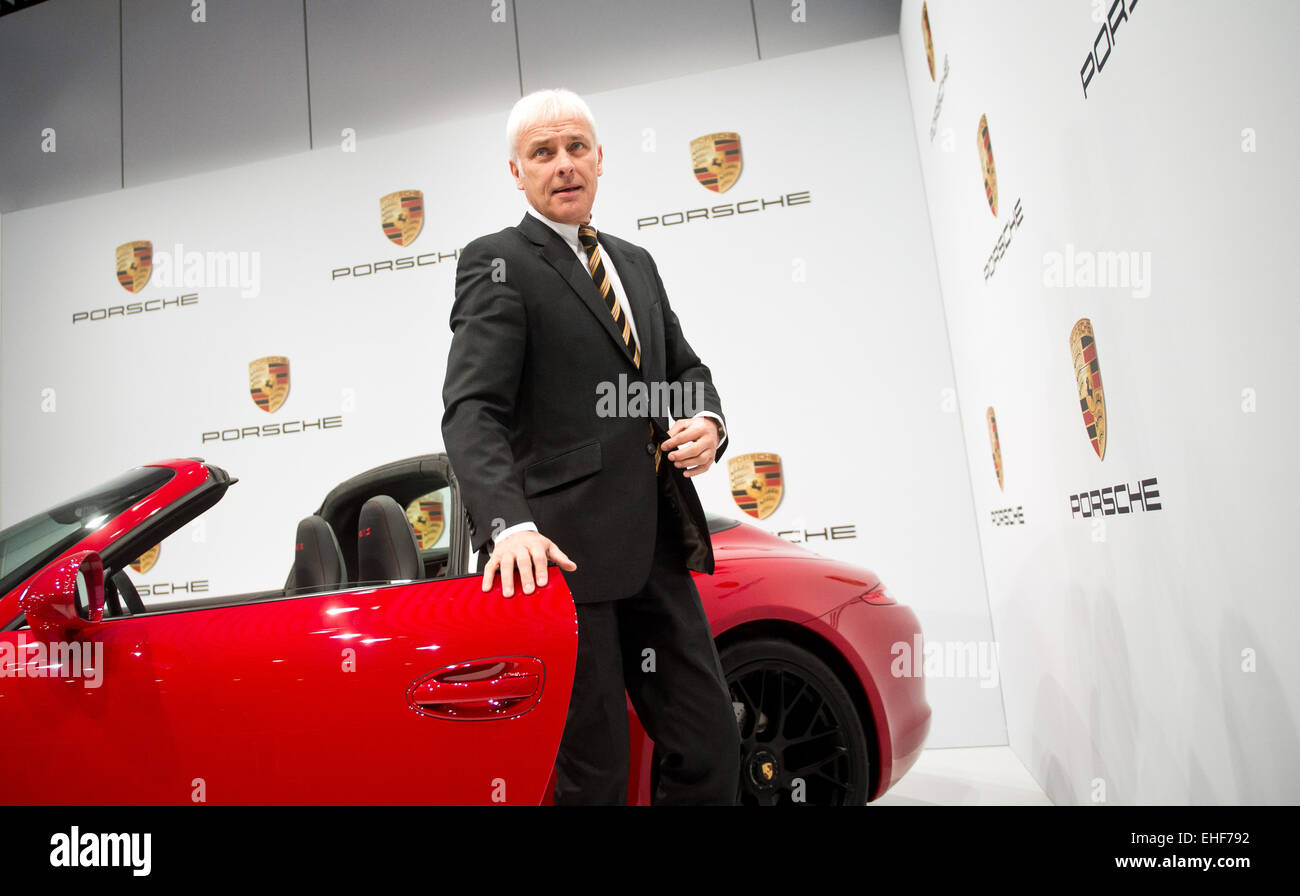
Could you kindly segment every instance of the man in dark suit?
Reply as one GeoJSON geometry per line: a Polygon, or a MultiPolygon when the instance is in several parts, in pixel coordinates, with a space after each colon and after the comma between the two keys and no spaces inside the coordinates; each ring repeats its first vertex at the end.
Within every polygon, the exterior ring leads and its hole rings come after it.
{"type": "Polygon", "coordinates": [[[690,570],[713,573],[713,556],[706,520],[691,478],[708,470],[723,451],[725,419],[710,373],[685,339],[652,258],[645,250],[594,228],[591,212],[604,159],[590,111],[580,97],[563,90],[537,92],[518,101],[507,125],[510,170],[530,206],[519,225],[470,241],[459,258],[444,397],[443,438],[467,508],[472,545],[479,553],[485,592],[500,571],[504,596],[512,596],[516,572],[525,596],[546,583],[549,560],[563,569],[578,615],[578,659],[570,706],[556,764],[556,804],[613,804],[625,802],[629,759],[625,691],[660,754],[655,803],[735,804],[739,786],[739,736],[721,666],[690,570]],[[677,407],[624,408],[607,400],[611,391],[639,381],[650,395],[677,392],[677,407]]]}

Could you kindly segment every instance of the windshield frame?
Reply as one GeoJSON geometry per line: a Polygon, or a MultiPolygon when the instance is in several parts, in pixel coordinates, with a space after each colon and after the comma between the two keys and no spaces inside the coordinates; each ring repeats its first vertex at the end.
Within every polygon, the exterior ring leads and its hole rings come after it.
{"type": "Polygon", "coordinates": [[[5,555],[5,541],[29,534],[42,525],[49,526],[49,534],[58,534],[59,513],[77,518],[75,526],[71,519],[62,537],[45,548],[19,560],[16,566],[0,579],[0,599],[7,595],[37,572],[85,539],[111,523],[123,513],[163,488],[175,478],[178,470],[165,466],[140,466],[132,469],[60,503],[0,530],[0,556],[5,555]],[[103,517],[93,528],[87,528],[81,520],[103,517]]]}

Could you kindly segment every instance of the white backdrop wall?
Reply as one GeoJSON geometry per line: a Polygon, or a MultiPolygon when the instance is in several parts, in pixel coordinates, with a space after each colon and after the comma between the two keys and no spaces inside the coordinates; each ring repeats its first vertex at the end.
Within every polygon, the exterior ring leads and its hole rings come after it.
{"type": "Polygon", "coordinates": [[[1300,27],[1300,6],[1289,2],[1031,2],[971,3],[931,0],[925,6],[934,48],[934,77],[927,62],[921,0],[905,0],[900,32],[959,393],[994,626],[1000,647],[1010,744],[1056,803],[1259,803],[1300,801],[1295,589],[1292,559],[1295,528],[1283,504],[1300,486],[1293,459],[1297,429],[1290,401],[1294,336],[1300,316],[1288,260],[1295,252],[1300,184],[1294,173],[1298,76],[1292,46],[1300,27]],[[1100,458],[1085,431],[1070,342],[1073,327],[1084,318],[1092,323],[1108,422],[1106,448],[1100,458]],[[997,215],[988,204],[977,137],[982,116],[987,122],[997,183],[997,215]],[[998,482],[986,414],[995,411],[1003,474],[998,482]],[[1137,504],[1125,499],[1144,479],[1158,496],[1137,504]],[[985,268],[1003,235],[1008,239],[987,278],[985,268]],[[1127,278],[1111,252],[1127,255],[1127,278]]]}
{"type": "MultiPolygon", "coordinates": [[[[354,152],[318,143],[314,152],[6,215],[2,296],[5,399],[0,468],[6,524],[133,465],[166,456],[203,456],[242,480],[202,522],[164,541],[157,564],[138,583],[205,580],[216,595],[279,587],[289,569],[293,529],[334,484],[375,464],[442,449],[439,419],[457,250],[475,236],[519,222],[526,204],[505,169],[504,107],[475,118],[358,143],[354,152]],[[159,256],[182,250],[257,253],[261,291],[245,297],[240,288],[160,285],[159,256]],[[414,243],[399,249],[380,232],[379,197],[406,188],[424,192],[425,222],[414,243]],[[289,358],[291,390],[283,406],[268,416],[249,399],[248,363],[269,355],[289,358]],[[156,267],[149,285],[132,297],[115,280],[114,250],[132,239],[152,241],[156,267]],[[191,303],[73,323],[75,313],[184,294],[191,303]],[[235,431],[272,422],[321,422],[321,428],[287,435],[232,438],[235,431]],[[404,270],[374,270],[375,262],[420,258],[404,270]]],[[[589,96],[606,156],[593,222],[652,251],[691,344],[712,368],[729,422],[729,456],[773,451],[782,457],[785,491],[780,507],[758,524],[818,551],[876,569],[896,596],[916,608],[930,643],[986,653],[991,632],[931,238],[928,230],[899,42],[893,36],[589,96]],[[734,187],[717,195],[696,182],[688,149],[693,138],[717,132],[739,133],[744,167],[734,187]],[[683,213],[722,205],[734,210],[724,217],[683,213]]],[[[1006,743],[996,666],[927,664],[933,746],[1006,743]]],[[[707,509],[738,516],[724,464],[696,482],[707,509]]]]}

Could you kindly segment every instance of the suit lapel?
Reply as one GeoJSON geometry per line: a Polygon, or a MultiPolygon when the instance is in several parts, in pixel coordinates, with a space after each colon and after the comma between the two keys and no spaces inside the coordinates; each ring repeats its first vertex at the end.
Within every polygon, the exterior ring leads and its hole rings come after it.
{"type": "MultiPolygon", "coordinates": [[[[650,307],[644,269],[619,245],[615,245],[616,240],[600,232],[597,237],[603,251],[612,261],[618,272],[626,302],[630,304],[633,320],[637,327],[637,337],[641,355],[641,370],[642,378],[655,369],[653,365],[654,346],[651,337],[650,307]]],[[[621,329],[616,335],[622,343],[621,329]]],[[[612,318],[606,308],[605,315],[612,318]]]]}
{"type": "MultiPolygon", "coordinates": [[[[655,290],[648,271],[624,250],[625,243],[602,233],[598,235],[600,244],[617,269],[627,300],[631,306],[633,318],[638,327],[637,336],[641,354],[640,379],[648,385],[656,379],[662,379],[664,374],[656,364],[661,363],[657,357],[657,347],[652,335],[651,297],[655,290]]],[[[662,414],[652,417],[666,438],[668,418],[662,414]]]]}
{"type": "MultiPolygon", "coordinates": [[[[518,228],[537,248],[538,253],[563,277],[572,290],[594,316],[629,362],[633,362],[633,350],[623,341],[621,327],[616,327],[614,320],[590,273],[560,235],[530,214],[526,213],[518,228]]],[[[599,243],[613,261],[628,293],[627,299],[631,304],[633,314],[641,335],[642,371],[648,368],[646,353],[648,348],[644,340],[648,330],[648,308],[639,297],[639,276],[634,276],[636,266],[620,251],[609,247],[603,237],[599,243]]]]}

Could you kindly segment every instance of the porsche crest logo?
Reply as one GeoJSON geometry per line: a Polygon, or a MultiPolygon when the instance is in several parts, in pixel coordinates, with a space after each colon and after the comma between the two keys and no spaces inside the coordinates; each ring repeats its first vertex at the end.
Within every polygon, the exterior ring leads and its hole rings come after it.
{"type": "Polygon", "coordinates": [[[436,545],[444,530],[444,518],[442,497],[437,491],[415,498],[406,508],[406,514],[422,550],[430,549],[436,545]]]}
{"type": "Polygon", "coordinates": [[[1106,444],[1107,422],[1104,396],[1094,335],[1090,319],[1083,318],[1076,323],[1071,332],[1070,341],[1081,409],[1088,437],[1098,458],[1103,460],[1106,444]]]}
{"type": "Polygon", "coordinates": [[[773,779],[775,771],[774,763],[770,761],[763,761],[760,767],[762,775],[765,781],[770,781],[773,779]]]}
{"type": "Polygon", "coordinates": [[[402,190],[387,195],[381,198],[381,223],[384,234],[395,244],[403,247],[411,245],[421,232],[424,217],[423,208],[423,193],[418,190],[402,190]]]}
{"type": "Polygon", "coordinates": [[[934,51],[930,23],[928,16],[927,4],[923,2],[921,21],[930,76],[933,82],[935,79],[935,72],[934,51]]]}
{"type": "Polygon", "coordinates": [[[149,572],[156,562],[160,553],[160,544],[152,547],[134,561],[130,563],[131,568],[141,574],[149,572]]]}
{"type": "Polygon", "coordinates": [[[696,177],[703,186],[716,193],[725,193],[739,178],[743,165],[739,134],[734,132],[720,132],[695,138],[690,145],[692,167],[696,177]]]}
{"type": "Polygon", "coordinates": [[[751,453],[729,459],[728,464],[732,496],[739,508],[746,513],[760,520],[769,517],[780,503],[783,489],[781,463],[779,456],[772,453],[751,453]]]}
{"type": "Polygon", "coordinates": [[[1004,482],[1003,477],[1003,467],[994,409],[990,405],[986,412],[986,417],[994,466],[999,488],[1003,489],[1004,482]]]}
{"type": "Polygon", "coordinates": [[[253,401],[257,407],[269,413],[273,413],[283,405],[288,396],[290,385],[289,360],[282,356],[269,356],[249,362],[250,392],[253,401]]]}
{"type": "Polygon", "coordinates": [[[145,240],[124,243],[116,248],[116,273],[120,285],[130,293],[138,293],[148,282],[152,269],[152,242],[145,240]]]}
{"type": "Polygon", "coordinates": [[[982,115],[979,124],[977,140],[987,199],[991,210],[996,219],[997,213],[997,181],[986,115],[982,115]]]}

